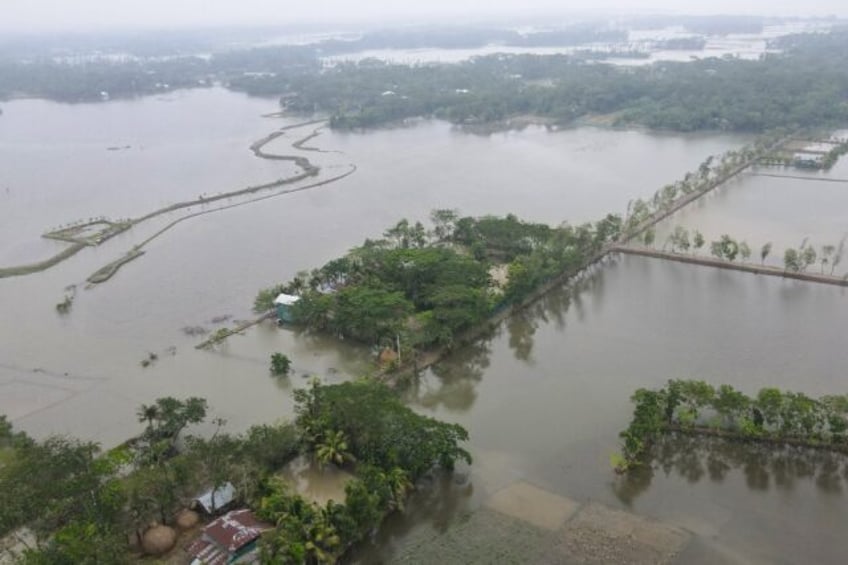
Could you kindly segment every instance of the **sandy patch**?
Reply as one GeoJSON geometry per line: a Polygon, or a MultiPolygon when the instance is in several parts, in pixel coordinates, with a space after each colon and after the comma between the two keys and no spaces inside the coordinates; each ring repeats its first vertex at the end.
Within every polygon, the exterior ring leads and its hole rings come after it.
{"type": "Polygon", "coordinates": [[[577,502],[542,489],[526,482],[517,482],[497,492],[487,501],[486,506],[509,516],[520,519],[547,530],[556,530],[562,527],[566,520],[573,516],[579,507],[577,502]]]}
{"type": "Polygon", "coordinates": [[[617,563],[640,564],[659,564],[672,562],[689,541],[690,534],[680,529],[640,516],[613,509],[596,503],[588,503],[563,529],[543,561],[552,563],[563,562],[579,564],[602,564],[617,563]]]}

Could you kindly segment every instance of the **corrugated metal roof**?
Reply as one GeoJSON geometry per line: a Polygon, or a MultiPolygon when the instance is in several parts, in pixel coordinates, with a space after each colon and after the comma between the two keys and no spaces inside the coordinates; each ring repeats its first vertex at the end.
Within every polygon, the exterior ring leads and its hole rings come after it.
{"type": "Polygon", "coordinates": [[[259,537],[263,531],[270,527],[257,520],[250,510],[244,509],[229,512],[211,523],[204,529],[204,535],[219,547],[226,549],[229,553],[233,553],[259,537]]]}
{"type": "Polygon", "coordinates": [[[200,537],[189,545],[186,550],[196,561],[204,565],[223,565],[227,563],[229,556],[226,551],[217,547],[210,541],[200,537]]]}
{"type": "Polygon", "coordinates": [[[235,487],[229,482],[213,490],[211,490],[201,495],[196,499],[198,502],[208,514],[214,514],[216,510],[224,508],[234,500],[235,496],[235,487]]]}
{"type": "Polygon", "coordinates": [[[283,293],[278,295],[274,302],[275,305],[292,305],[299,301],[301,297],[293,295],[289,295],[283,293]]]}
{"type": "Polygon", "coordinates": [[[243,509],[230,512],[212,522],[204,528],[202,536],[194,541],[186,547],[186,551],[199,562],[205,565],[225,565],[232,557],[237,552],[258,538],[262,532],[272,527],[259,521],[249,509],[243,509]]]}

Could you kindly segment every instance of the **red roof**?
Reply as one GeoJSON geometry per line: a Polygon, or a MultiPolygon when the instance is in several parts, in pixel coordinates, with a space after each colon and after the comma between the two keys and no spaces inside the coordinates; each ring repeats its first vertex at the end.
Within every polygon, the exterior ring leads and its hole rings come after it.
{"type": "Polygon", "coordinates": [[[229,559],[229,554],[216,546],[212,542],[199,537],[185,549],[191,556],[206,565],[225,565],[229,559]]]}
{"type": "Polygon", "coordinates": [[[212,522],[204,528],[203,536],[188,546],[188,553],[209,565],[218,565],[226,562],[228,557],[259,537],[263,531],[271,527],[257,520],[250,510],[243,509],[230,512],[212,522]]]}

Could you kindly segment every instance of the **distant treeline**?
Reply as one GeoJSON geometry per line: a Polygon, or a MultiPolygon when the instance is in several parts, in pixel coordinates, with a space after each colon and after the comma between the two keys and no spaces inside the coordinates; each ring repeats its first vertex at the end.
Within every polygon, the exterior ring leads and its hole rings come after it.
{"type": "Polygon", "coordinates": [[[687,63],[660,63],[640,68],[624,68],[586,63],[578,58],[566,56],[502,55],[480,58],[458,65],[398,66],[369,62],[334,67],[321,74],[290,79],[265,77],[241,81],[234,86],[250,92],[271,92],[274,81],[281,81],[278,91],[294,93],[282,102],[292,110],[320,110],[331,114],[333,128],[373,127],[412,116],[433,116],[457,123],[487,123],[522,114],[532,114],[567,123],[586,115],[611,114],[615,125],[641,124],[651,128],[684,131],[705,130],[762,131],[778,127],[814,126],[848,119],[848,32],[794,38],[785,54],[773,54],[756,61],[711,58],[687,63]]]}
{"type": "MultiPolygon", "coordinates": [[[[456,64],[398,65],[371,60],[327,66],[318,56],[326,53],[351,42],[327,41],[311,45],[270,47],[228,52],[206,58],[182,57],[148,60],[123,60],[87,59],[74,64],[52,61],[0,62],[0,98],[35,96],[64,101],[97,100],[106,91],[111,98],[220,83],[251,95],[279,97],[283,107],[289,111],[328,114],[333,128],[370,128],[413,117],[436,117],[460,124],[493,123],[518,115],[532,114],[567,125],[582,116],[603,114],[615,125],[643,125],[651,128],[684,131],[704,130],[761,131],[779,127],[816,126],[848,120],[848,31],[790,36],[774,42],[785,51],[750,61],[733,58],[712,58],[684,63],[663,62],[636,68],[596,64],[597,57],[579,53],[571,55],[491,55],[456,64]]],[[[555,44],[604,33],[591,27],[517,37],[538,44],[555,44]]],[[[362,46],[401,45],[404,39],[387,31],[363,36],[362,46]]],[[[463,39],[446,30],[432,43],[458,46],[463,39]]],[[[423,45],[423,37],[410,32],[406,45],[423,45]]]]}

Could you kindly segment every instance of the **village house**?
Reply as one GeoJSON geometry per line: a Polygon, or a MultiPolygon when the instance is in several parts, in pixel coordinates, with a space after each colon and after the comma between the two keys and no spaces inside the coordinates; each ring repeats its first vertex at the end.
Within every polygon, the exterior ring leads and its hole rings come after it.
{"type": "Polygon", "coordinates": [[[271,529],[269,525],[261,523],[248,508],[229,512],[207,525],[200,537],[189,545],[186,550],[193,559],[191,565],[222,565],[236,563],[244,564],[258,562],[258,554],[257,541],[264,531],[271,529]]]}

